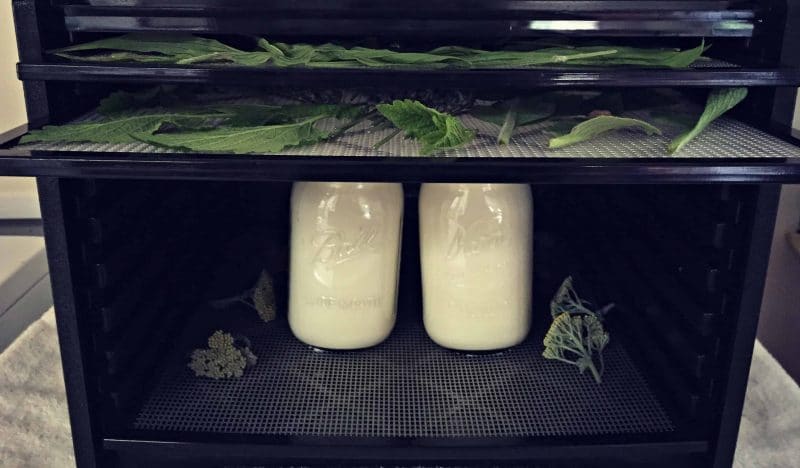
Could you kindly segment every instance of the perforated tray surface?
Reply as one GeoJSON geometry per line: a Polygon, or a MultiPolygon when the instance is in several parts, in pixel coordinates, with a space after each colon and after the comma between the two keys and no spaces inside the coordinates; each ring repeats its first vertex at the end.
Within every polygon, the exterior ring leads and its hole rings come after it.
{"type": "MultiPolygon", "coordinates": [[[[606,133],[590,140],[556,150],[548,148],[553,122],[518,127],[508,145],[497,145],[496,140],[500,127],[469,115],[460,116],[463,123],[477,134],[469,145],[436,154],[443,157],[486,158],[506,157],[513,158],[540,158],[555,157],[578,158],[641,158],[670,157],[666,150],[672,139],[688,129],[665,119],[657,119],[645,112],[634,112],[624,115],[647,120],[662,130],[663,135],[647,135],[639,131],[625,130],[606,133]]],[[[800,148],[734,119],[723,117],[714,122],[672,158],[785,158],[800,157],[800,148]]],[[[308,146],[288,148],[274,155],[329,157],[414,157],[420,155],[420,144],[399,134],[377,150],[373,147],[393,133],[393,128],[377,127],[365,122],[346,132],[339,138],[308,146]]],[[[156,147],[145,143],[114,144],[54,142],[19,145],[20,149],[63,151],[160,153],[180,153],[179,151],[156,147]]],[[[320,122],[320,128],[331,131],[344,123],[330,119],[320,122]]],[[[102,118],[96,114],[89,114],[75,122],[92,122],[102,118]]],[[[240,103],[252,102],[244,99],[240,103]]]]}
{"type": "Polygon", "coordinates": [[[589,435],[671,432],[675,427],[620,344],[612,343],[605,353],[606,369],[603,384],[597,385],[589,375],[580,375],[575,367],[541,358],[541,337],[532,337],[519,346],[498,354],[470,355],[440,348],[429,339],[420,325],[410,319],[398,324],[389,339],[375,348],[351,352],[317,351],[293,338],[286,321],[242,323],[226,330],[248,336],[259,362],[240,379],[217,381],[194,377],[182,355],[170,362],[135,419],[134,427],[141,430],[257,434],[362,437],[472,437],[589,435]]]}
{"type": "MultiPolygon", "coordinates": [[[[476,129],[476,136],[470,145],[438,154],[443,157],[489,158],[500,157],[529,158],[563,157],[574,158],[643,158],[668,157],[666,149],[671,139],[680,134],[682,129],[669,125],[657,124],[663,131],[663,135],[648,135],[634,131],[624,131],[610,132],[585,142],[555,150],[548,148],[549,134],[545,132],[547,125],[531,125],[518,129],[509,145],[496,145],[496,137],[499,127],[470,116],[461,116],[462,120],[468,128],[476,129]]],[[[783,158],[800,157],[800,148],[733,119],[722,118],[712,124],[699,136],[672,158],[783,158]]],[[[309,146],[292,148],[273,154],[282,155],[343,157],[411,157],[418,156],[420,148],[418,142],[397,136],[377,150],[372,147],[392,133],[392,129],[375,130],[363,124],[335,140],[309,146]]],[[[74,143],[23,144],[20,148],[28,149],[70,151],[160,153],[180,153],[176,151],[156,147],[143,143],[119,144],[74,143]]],[[[329,130],[336,126],[329,123],[329,130]]]]}

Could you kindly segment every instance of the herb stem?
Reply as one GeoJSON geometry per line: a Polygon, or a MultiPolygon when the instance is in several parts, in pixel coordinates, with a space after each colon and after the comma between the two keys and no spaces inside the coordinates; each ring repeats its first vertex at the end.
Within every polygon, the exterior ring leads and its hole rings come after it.
{"type": "Polygon", "coordinates": [[[509,143],[517,123],[517,116],[518,112],[519,98],[514,98],[509,103],[509,107],[497,139],[497,143],[501,145],[509,143]]]}
{"type": "Polygon", "coordinates": [[[569,61],[574,60],[578,60],[597,57],[617,54],[619,50],[613,49],[608,50],[592,52],[588,52],[568,55],[557,55],[553,56],[553,61],[556,63],[560,63],[569,61]]]}
{"type": "Polygon", "coordinates": [[[377,111],[373,110],[353,119],[347,124],[333,132],[329,137],[330,140],[335,139],[339,137],[347,131],[368,119],[369,119],[377,115],[377,111]]]}
{"type": "Polygon", "coordinates": [[[401,129],[396,129],[396,130],[391,133],[391,134],[384,138],[375,145],[374,144],[373,149],[379,149],[379,148],[387,143],[401,132],[401,129]]]}
{"type": "Polygon", "coordinates": [[[600,373],[598,371],[593,363],[589,363],[588,367],[592,374],[596,382],[596,383],[600,384],[602,382],[600,373]]]}
{"type": "Polygon", "coordinates": [[[208,303],[212,308],[219,309],[225,308],[230,306],[241,302],[245,302],[245,299],[250,296],[252,290],[248,290],[238,294],[230,297],[213,300],[208,303]]]}

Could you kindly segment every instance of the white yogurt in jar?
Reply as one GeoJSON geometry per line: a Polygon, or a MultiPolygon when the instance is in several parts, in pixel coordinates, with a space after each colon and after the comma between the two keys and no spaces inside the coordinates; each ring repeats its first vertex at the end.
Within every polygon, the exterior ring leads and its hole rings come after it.
{"type": "Polygon", "coordinates": [[[420,241],[423,287],[424,322],[427,333],[439,345],[453,349],[469,351],[486,351],[511,347],[525,339],[530,328],[532,275],[532,236],[533,208],[530,186],[518,184],[423,184],[420,194],[420,241]]]}
{"type": "Polygon", "coordinates": [[[291,205],[291,241],[289,319],[291,330],[298,339],[312,346],[330,349],[356,349],[377,345],[389,335],[395,323],[403,204],[402,184],[385,183],[299,182],[294,184],[291,205]]]}

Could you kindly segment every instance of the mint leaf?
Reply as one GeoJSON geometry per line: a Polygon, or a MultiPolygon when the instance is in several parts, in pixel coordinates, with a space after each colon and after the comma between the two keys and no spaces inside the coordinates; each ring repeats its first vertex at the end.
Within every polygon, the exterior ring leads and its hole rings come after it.
{"type": "Polygon", "coordinates": [[[167,123],[180,127],[198,128],[211,125],[215,119],[225,118],[224,114],[212,112],[204,113],[174,112],[135,115],[125,115],[107,120],[96,122],[55,126],[47,126],[40,130],[34,130],[21,139],[21,143],[57,141],[62,142],[87,142],[121,144],[138,141],[130,135],[145,132],[154,132],[167,123]]]}
{"type": "Polygon", "coordinates": [[[459,119],[455,117],[430,108],[417,101],[409,100],[396,100],[391,104],[379,104],[376,109],[385,117],[409,136],[418,140],[422,143],[421,154],[429,155],[441,150],[457,147],[470,142],[474,137],[474,132],[465,128],[459,119]]]}
{"type": "Polygon", "coordinates": [[[668,147],[668,153],[674,154],[681,150],[684,146],[701,133],[708,125],[741,102],[746,97],[748,92],[747,88],[723,88],[713,90],[708,96],[704,110],[692,129],[680,135],[671,141],[668,147]]]}
{"type": "Polygon", "coordinates": [[[188,151],[209,152],[221,152],[238,154],[277,152],[289,147],[316,143],[326,138],[327,134],[315,128],[314,123],[326,116],[316,116],[299,122],[286,124],[250,127],[224,127],[208,130],[171,133],[162,133],[144,132],[133,135],[137,140],[164,147],[188,151]]]}
{"type": "Polygon", "coordinates": [[[649,135],[652,134],[662,134],[659,129],[646,122],[636,119],[611,116],[601,115],[582,122],[574,127],[568,134],[552,138],[549,143],[549,147],[553,149],[560,148],[588,140],[596,136],[606,132],[625,128],[640,129],[649,135]]]}

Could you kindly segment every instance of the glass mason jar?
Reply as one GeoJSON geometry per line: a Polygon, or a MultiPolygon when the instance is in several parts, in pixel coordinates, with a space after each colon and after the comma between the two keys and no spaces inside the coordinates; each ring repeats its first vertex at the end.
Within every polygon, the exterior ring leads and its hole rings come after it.
{"type": "Polygon", "coordinates": [[[419,198],[420,241],[425,329],[432,340],[443,347],[467,351],[487,351],[511,347],[524,340],[530,328],[532,277],[532,238],[533,208],[530,186],[518,184],[423,184],[419,198]]]}
{"type": "Polygon", "coordinates": [[[387,338],[395,324],[403,205],[402,184],[381,183],[297,182],[293,187],[291,203],[291,247],[289,305],[288,317],[291,330],[298,339],[312,346],[329,349],[357,349],[375,345],[387,338]]]}

